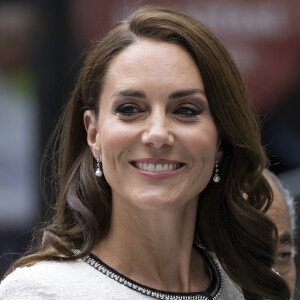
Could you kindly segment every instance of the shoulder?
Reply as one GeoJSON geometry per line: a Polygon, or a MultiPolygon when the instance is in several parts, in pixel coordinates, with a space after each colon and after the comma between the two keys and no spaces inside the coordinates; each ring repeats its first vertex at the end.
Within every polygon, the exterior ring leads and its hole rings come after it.
{"type": "Polygon", "coordinates": [[[59,261],[50,261],[40,262],[28,267],[17,268],[2,281],[1,286],[7,282],[11,282],[17,280],[22,279],[23,283],[27,281],[27,278],[30,282],[37,281],[42,281],[47,278],[47,281],[56,280],[60,277],[64,277],[70,274],[74,275],[74,271],[78,269],[84,269],[87,265],[81,260],[76,260],[72,261],[63,262],[59,261]]]}
{"type": "Polygon", "coordinates": [[[80,260],[65,262],[41,262],[29,267],[22,267],[15,270],[2,281],[0,287],[0,299],[49,299],[60,293],[65,289],[72,288],[70,283],[66,285],[66,282],[73,283],[72,279],[76,279],[77,274],[81,274],[88,273],[89,270],[84,262],[80,260]]]}
{"type": "Polygon", "coordinates": [[[231,279],[225,271],[217,258],[215,254],[210,252],[209,254],[213,260],[219,271],[222,279],[222,287],[220,295],[218,299],[223,300],[243,300],[244,298],[241,288],[234,282],[231,279]]]}
{"type": "Polygon", "coordinates": [[[87,300],[100,299],[144,299],[148,297],[132,290],[106,275],[100,272],[94,267],[79,259],[80,260],[65,262],[41,262],[29,267],[18,268],[10,274],[1,282],[0,289],[0,299],[13,300],[48,300],[53,299],[60,300],[83,299],[87,300]]]}

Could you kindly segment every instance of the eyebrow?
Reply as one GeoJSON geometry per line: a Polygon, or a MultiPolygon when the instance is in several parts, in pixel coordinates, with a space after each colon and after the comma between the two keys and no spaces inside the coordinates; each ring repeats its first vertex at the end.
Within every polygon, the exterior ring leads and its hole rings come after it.
{"type": "MultiPolygon", "coordinates": [[[[205,93],[203,90],[199,89],[188,89],[184,90],[180,90],[172,92],[168,98],[171,99],[176,99],[184,97],[189,96],[196,94],[200,94],[206,97],[205,93]]],[[[127,89],[125,90],[120,90],[115,92],[112,96],[112,97],[119,96],[129,97],[145,99],[146,98],[146,94],[144,92],[140,90],[127,89]]]]}
{"type": "Polygon", "coordinates": [[[125,89],[127,90],[120,90],[115,92],[112,96],[112,97],[117,96],[132,97],[136,98],[140,98],[145,99],[146,97],[145,93],[143,91],[130,89],[125,89]]]}
{"type": "Polygon", "coordinates": [[[279,243],[280,245],[285,244],[292,244],[292,240],[291,235],[290,233],[285,233],[280,236],[279,237],[279,243]]]}
{"type": "Polygon", "coordinates": [[[185,90],[179,90],[171,93],[169,97],[169,99],[176,99],[184,97],[189,96],[196,94],[200,94],[206,97],[205,92],[203,90],[199,89],[189,89],[185,90]]]}

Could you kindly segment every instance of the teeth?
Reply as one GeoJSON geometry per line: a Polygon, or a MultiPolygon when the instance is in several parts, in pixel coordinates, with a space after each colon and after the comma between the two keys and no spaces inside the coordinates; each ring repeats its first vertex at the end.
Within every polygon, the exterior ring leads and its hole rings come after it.
{"type": "Polygon", "coordinates": [[[169,169],[169,165],[167,164],[163,164],[162,171],[168,171],[169,169]]]}
{"type": "Polygon", "coordinates": [[[149,165],[148,163],[148,171],[152,172],[155,171],[155,165],[150,163],[149,165]]]}
{"type": "Polygon", "coordinates": [[[136,167],[142,170],[150,172],[162,172],[175,170],[179,168],[180,166],[180,164],[161,164],[145,163],[139,162],[135,164],[136,167]]]}
{"type": "Polygon", "coordinates": [[[157,164],[155,170],[155,172],[162,172],[163,168],[162,164],[157,164]]]}

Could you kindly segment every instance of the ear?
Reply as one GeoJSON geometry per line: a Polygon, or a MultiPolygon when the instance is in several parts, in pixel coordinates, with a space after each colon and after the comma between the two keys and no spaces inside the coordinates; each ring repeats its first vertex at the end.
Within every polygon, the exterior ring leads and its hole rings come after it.
{"type": "Polygon", "coordinates": [[[101,154],[100,151],[99,146],[97,143],[97,138],[99,133],[97,125],[97,122],[94,111],[86,110],[84,113],[83,119],[85,128],[87,133],[87,142],[95,158],[97,157],[97,154],[101,154]]]}

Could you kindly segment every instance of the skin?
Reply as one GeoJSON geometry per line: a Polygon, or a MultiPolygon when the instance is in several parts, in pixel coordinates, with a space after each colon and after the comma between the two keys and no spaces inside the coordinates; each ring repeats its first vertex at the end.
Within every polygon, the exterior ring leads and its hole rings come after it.
{"type": "Polygon", "coordinates": [[[275,224],[277,228],[278,232],[279,240],[275,262],[274,268],[281,276],[285,280],[289,287],[293,298],[295,292],[296,274],[296,270],[294,258],[292,256],[292,238],[291,223],[288,208],[284,200],[282,195],[279,190],[275,185],[271,179],[267,178],[272,188],[274,195],[274,200],[270,208],[267,213],[269,217],[275,224]]]}
{"type": "Polygon", "coordinates": [[[210,274],[201,257],[193,247],[194,229],[199,195],[211,179],[216,159],[220,161],[222,156],[218,131],[211,114],[201,75],[190,54],[178,45],[147,40],[140,40],[125,49],[111,61],[102,93],[100,97],[100,108],[98,117],[91,110],[84,113],[84,121],[87,132],[87,141],[95,157],[100,154],[105,178],[111,187],[113,204],[111,228],[108,237],[98,243],[93,252],[112,267],[134,280],[157,289],[181,292],[194,292],[206,289],[210,283],[210,274]],[[176,169],[158,173],[139,170],[136,163],[141,162],[162,163],[171,162],[176,165],[176,169]]]}

